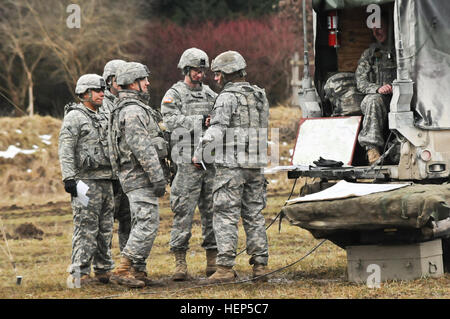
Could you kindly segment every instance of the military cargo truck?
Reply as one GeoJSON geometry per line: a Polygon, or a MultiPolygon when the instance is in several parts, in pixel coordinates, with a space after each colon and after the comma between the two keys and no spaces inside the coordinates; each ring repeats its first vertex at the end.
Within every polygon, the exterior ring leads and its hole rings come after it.
{"type": "Polygon", "coordinates": [[[317,195],[338,185],[347,187],[380,186],[388,184],[405,184],[400,189],[372,193],[356,197],[354,189],[342,197],[325,197],[302,201],[294,200],[284,207],[282,212],[292,224],[308,230],[316,238],[326,238],[344,249],[360,245],[418,244],[439,239],[442,243],[444,265],[450,270],[450,153],[450,19],[450,0],[313,0],[314,46],[315,71],[313,76],[309,76],[309,52],[305,50],[305,64],[300,101],[302,112],[296,146],[288,174],[289,179],[309,177],[315,181],[301,188],[300,198],[312,194],[317,195]],[[379,8],[389,22],[389,43],[395,53],[397,77],[392,83],[393,91],[388,114],[385,136],[386,144],[379,160],[371,166],[367,163],[365,152],[358,144],[357,138],[363,115],[357,112],[361,97],[352,79],[360,56],[373,40],[369,26],[375,22],[379,8]],[[326,83],[330,78],[351,79],[339,87],[331,87],[326,83]]]}

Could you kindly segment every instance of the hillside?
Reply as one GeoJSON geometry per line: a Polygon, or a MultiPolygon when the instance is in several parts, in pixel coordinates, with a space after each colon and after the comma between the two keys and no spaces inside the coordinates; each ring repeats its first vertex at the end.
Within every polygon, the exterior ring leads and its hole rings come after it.
{"type": "Polygon", "coordinates": [[[61,199],[64,192],[57,152],[58,138],[61,120],[50,117],[33,116],[29,117],[10,118],[6,117],[0,118],[0,187],[3,191],[0,200],[0,204],[26,204],[47,202],[61,199]]]}

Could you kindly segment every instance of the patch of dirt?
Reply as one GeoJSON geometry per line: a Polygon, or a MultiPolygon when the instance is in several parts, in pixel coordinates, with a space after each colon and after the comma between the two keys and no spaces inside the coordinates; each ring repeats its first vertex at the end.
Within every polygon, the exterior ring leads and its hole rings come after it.
{"type": "Polygon", "coordinates": [[[2,218],[7,219],[27,218],[32,217],[50,216],[71,214],[72,212],[70,201],[62,201],[60,202],[49,202],[45,204],[38,205],[34,204],[28,205],[23,207],[15,205],[0,207],[0,212],[2,212],[2,218]]]}
{"type": "Polygon", "coordinates": [[[36,227],[34,224],[30,223],[23,223],[18,226],[15,230],[13,235],[7,235],[7,238],[16,240],[23,239],[36,239],[41,240],[43,239],[44,231],[36,227]]]}

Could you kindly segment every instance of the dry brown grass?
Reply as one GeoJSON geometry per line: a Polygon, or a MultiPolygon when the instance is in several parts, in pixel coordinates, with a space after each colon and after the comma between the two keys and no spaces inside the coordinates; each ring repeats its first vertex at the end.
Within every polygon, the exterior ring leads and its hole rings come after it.
{"type": "MultiPolygon", "coordinates": [[[[169,242],[172,214],[169,208],[166,196],[161,205],[161,222],[159,232],[148,261],[148,270],[151,277],[169,283],[167,287],[147,288],[136,290],[110,285],[104,285],[78,289],[70,289],[66,287],[67,267],[70,261],[72,228],[70,206],[68,201],[40,206],[11,208],[1,213],[7,233],[13,233],[17,226],[29,221],[44,231],[43,240],[34,239],[8,240],[19,274],[23,276],[22,286],[15,285],[15,274],[8,260],[1,254],[0,263],[0,298],[125,298],[194,299],[198,298],[211,299],[252,299],[355,298],[449,298],[450,274],[438,279],[425,278],[407,282],[402,281],[383,283],[379,289],[371,289],[363,285],[352,284],[346,281],[346,252],[328,241],[312,254],[296,265],[274,274],[268,283],[246,283],[209,287],[198,287],[198,279],[204,278],[205,256],[200,246],[201,238],[199,215],[195,214],[193,234],[187,259],[190,273],[194,278],[192,282],[175,285],[167,281],[174,269],[174,260],[169,251],[169,242]]],[[[270,251],[269,268],[274,270],[294,262],[311,250],[319,241],[313,238],[308,232],[283,221],[281,232],[278,232],[278,222],[268,229],[270,251]]],[[[285,200],[285,196],[269,197],[268,206],[264,212],[267,224],[275,217],[285,200]]],[[[251,272],[247,255],[244,253],[237,258],[236,269],[242,279],[250,278],[251,272]]],[[[117,264],[119,258],[117,232],[115,231],[113,242],[113,256],[117,264]]],[[[240,225],[239,247],[244,247],[245,241],[242,225],[240,225]]]]}
{"type": "MultiPolygon", "coordinates": [[[[195,278],[192,282],[157,288],[147,288],[140,290],[131,290],[111,285],[98,286],[80,289],[68,289],[66,285],[67,269],[70,261],[72,228],[72,217],[68,194],[63,192],[56,150],[60,121],[50,118],[0,119],[0,151],[4,151],[7,146],[19,142],[24,150],[37,144],[42,152],[16,158],[12,161],[2,159],[0,163],[1,190],[6,192],[0,202],[0,212],[7,232],[13,237],[16,228],[23,223],[32,223],[44,232],[42,239],[7,240],[17,266],[18,274],[23,276],[22,286],[15,285],[15,272],[5,255],[0,250],[0,298],[99,298],[103,297],[130,298],[190,299],[194,298],[217,299],[240,299],[361,298],[450,298],[450,275],[435,279],[424,278],[408,282],[402,281],[383,283],[380,289],[370,289],[363,285],[352,284],[346,281],[346,252],[328,241],[310,256],[294,266],[273,274],[269,283],[246,283],[209,287],[197,287],[198,280],[204,276],[205,256],[200,246],[201,234],[199,216],[196,212],[188,256],[189,272],[195,278]],[[43,145],[38,136],[44,134],[52,134],[51,145],[43,145]],[[17,128],[21,129],[28,137],[13,133],[17,128]],[[32,168],[31,178],[24,172],[24,168],[32,168]]],[[[275,270],[296,261],[319,243],[309,232],[294,226],[283,220],[281,232],[278,232],[278,222],[268,229],[270,250],[269,269],[275,270]]],[[[148,262],[149,275],[153,278],[167,281],[174,269],[173,257],[169,252],[169,242],[172,217],[167,194],[161,201],[160,228],[148,262]]],[[[289,150],[293,147],[300,113],[298,109],[279,106],[271,110],[271,126],[280,128],[280,155],[287,158],[280,161],[280,165],[288,165],[290,160],[289,150]]],[[[284,204],[293,182],[286,177],[286,172],[270,176],[268,207],[263,211],[267,225],[275,218],[284,204]]],[[[247,255],[243,253],[237,259],[236,269],[242,279],[248,278],[251,274],[247,255]]],[[[113,256],[117,264],[119,258],[116,223],[113,241],[113,256]]],[[[245,247],[245,236],[240,224],[239,247],[245,247]]],[[[300,181],[294,191],[297,195],[304,180],[300,181]]],[[[0,239],[0,245],[4,247],[4,242],[0,239]]]]}
{"type": "Polygon", "coordinates": [[[9,117],[0,118],[0,151],[6,151],[10,144],[24,150],[31,150],[36,149],[36,152],[32,154],[18,154],[13,158],[4,158],[0,157],[0,187],[3,191],[0,200],[0,204],[17,203],[23,204],[32,203],[43,203],[50,200],[59,200],[63,199],[63,185],[61,181],[61,173],[58,158],[57,148],[59,131],[61,124],[60,120],[50,117],[32,116],[34,117],[8,118],[9,117]],[[52,135],[48,141],[49,145],[45,143],[46,140],[41,138],[42,135],[52,135]]]}

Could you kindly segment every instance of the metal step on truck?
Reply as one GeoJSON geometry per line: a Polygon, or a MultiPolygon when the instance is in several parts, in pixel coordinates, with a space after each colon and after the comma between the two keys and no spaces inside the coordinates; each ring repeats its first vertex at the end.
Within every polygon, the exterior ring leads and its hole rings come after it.
{"type": "Polygon", "coordinates": [[[378,267],[381,280],[406,280],[428,276],[437,277],[450,270],[450,104],[450,0],[313,0],[314,48],[315,69],[313,78],[309,72],[309,56],[306,29],[306,10],[304,4],[304,69],[300,97],[301,117],[291,166],[283,168],[291,179],[311,177],[314,182],[307,184],[301,189],[299,198],[290,199],[281,211],[292,224],[309,231],[316,239],[327,239],[346,250],[348,263],[348,280],[356,282],[367,281],[373,267],[378,267]],[[383,117],[375,117],[383,144],[377,146],[378,156],[372,159],[361,133],[370,135],[374,120],[365,99],[377,99],[377,95],[382,97],[376,107],[386,107],[383,117]],[[380,39],[376,33],[381,28],[386,29],[381,49],[369,50],[380,39]],[[382,76],[390,67],[395,76],[391,79],[382,76]],[[361,86],[361,78],[373,84],[361,86]]]}

